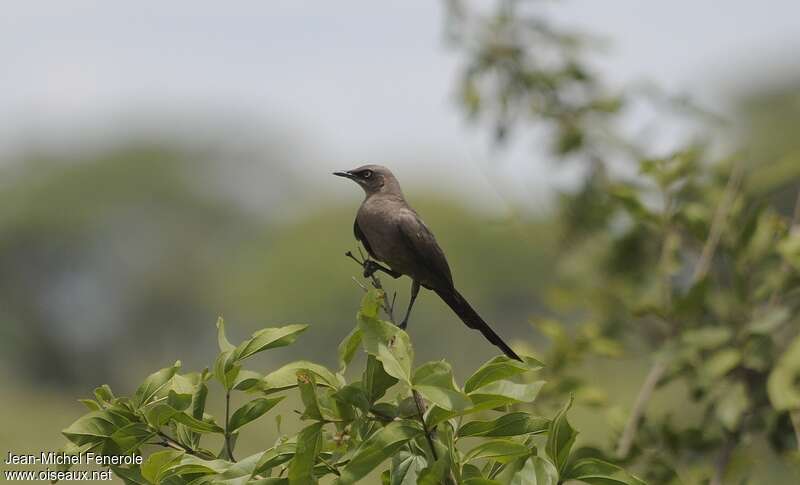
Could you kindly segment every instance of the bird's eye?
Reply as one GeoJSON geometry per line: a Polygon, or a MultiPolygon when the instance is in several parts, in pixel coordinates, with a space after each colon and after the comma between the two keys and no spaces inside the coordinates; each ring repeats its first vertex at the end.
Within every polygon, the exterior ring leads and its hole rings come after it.
{"type": "Polygon", "coordinates": [[[372,175],[373,174],[371,170],[366,170],[362,172],[362,177],[365,179],[369,179],[372,175]]]}

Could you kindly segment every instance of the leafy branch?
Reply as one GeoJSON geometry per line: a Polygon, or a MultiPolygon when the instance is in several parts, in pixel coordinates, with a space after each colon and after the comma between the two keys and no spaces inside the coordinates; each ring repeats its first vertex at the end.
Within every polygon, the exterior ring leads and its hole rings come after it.
{"type": "Polygon", "coordinates": [[[459,387],[448,364],[442,360],[413,366],[414,351],[408,335],[392,322],[379,319],[379,311],[391,309],[383,291],[374,287],[365,293],[354,330],[338,345],[339,368],[336,372],[311,361],[299,360],[263,374],[243,367],[252,355],[292,344],[308,327],[299,323],[262,329],[237,345],[229,343],[222,318],[217,323],[219,352],[211,372],[182,373],[180,362],[149,375],[131,397],[116,397],[107,385],[96,388],[94,398],[81,400],[90,410],[62,432],[68,441],[63,451],[69,455],[89,451],[106,455],[133,454],[145,456],[143,464],[111,468],[126,484],[213,483],[237,483],[251,485],[308,485],[328,476],[338,485],[353,484],[378,471],[386,483],[491,483],[510,484],[534,476],[542,483],[562,483],[572,480],[633,485],[644,483],[616,466],[572,447],[577,433],[567,422],[568,403],[552,420],[519,410],[509,413],[502,410],[532,404],[544,382],[534,378],[542,366],[530,357],[523,363],[500,356],[490,359],[459,387]],[[291,395],[304,424],[293,436],[283,436],[257,453],[237,460],[233,458],[238,435],[291,395]],[[221,426],[206,411],[206,398],[212,381],[225,392],[225,417],[221,426]],[[367,359],[359,380],[345,378],[359,348],[363,349],[367,359]],[[234,411],[231,405],[234,392],[250,396],[250,400],[234,411]],[[223,439],[219,454],[208,449],[206,443],[213,434],[223,439]]]}

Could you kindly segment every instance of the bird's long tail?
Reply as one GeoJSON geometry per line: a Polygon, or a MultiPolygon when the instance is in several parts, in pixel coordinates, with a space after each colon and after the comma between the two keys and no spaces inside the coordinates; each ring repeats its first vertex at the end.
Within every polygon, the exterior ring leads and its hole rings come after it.
{"type": "Polygon", "coordinates": [[[485,337],[490,342],[502,350],[504,354],[510,358],[523,361],[492,329],[457,291],[454,288],[446,290],[434,290],[440,297],[459,317],[469,328],[476,329],[480,331],[485,337]]]}

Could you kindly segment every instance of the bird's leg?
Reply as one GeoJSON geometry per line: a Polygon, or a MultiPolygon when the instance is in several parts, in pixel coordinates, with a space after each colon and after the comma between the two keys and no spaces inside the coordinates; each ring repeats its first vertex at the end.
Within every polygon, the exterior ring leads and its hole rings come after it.
{"type": "Polygon", "coordinates": [[[418,281],[414,280],[413,279],[412,283],[410,299],[408,307],[405,316],[399,326],[401,329],[405,329],[407,327],[408,321],[409,316],[420,289],[420,285],[418,281]]]}

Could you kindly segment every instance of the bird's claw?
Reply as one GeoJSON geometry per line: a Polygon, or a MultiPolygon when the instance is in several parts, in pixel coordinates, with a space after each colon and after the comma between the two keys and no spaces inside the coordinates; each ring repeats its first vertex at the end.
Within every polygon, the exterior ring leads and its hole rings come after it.
{"type": "Polygon", "coordinates": [[[378,264],[371,260],[368,259],[363,262],[363,275],[366,279],[372,277],[375,272],[380,269],[378,264]]]}

